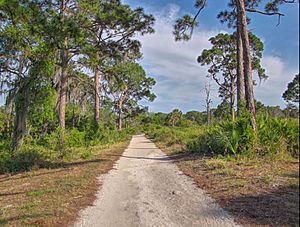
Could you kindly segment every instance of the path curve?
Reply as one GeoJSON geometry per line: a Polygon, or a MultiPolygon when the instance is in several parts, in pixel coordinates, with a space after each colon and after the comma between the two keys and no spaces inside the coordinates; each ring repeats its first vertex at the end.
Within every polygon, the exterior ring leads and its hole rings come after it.
{"type": "Polygon", "coordinates": [[[208,196],[205,192],[196,186],[192,179],[184,175],[168,157],[149,140],[142,135],[137,135],[132,138],[130,144],[116,164],[114,169],[99,179],[102,185],[97,194],[97,198],[93,205],[81,211],[79,217],[74,226],[79,227],[130,227],[139,226],[146,227],[150,226],[161,227],[169,227],[199,226],[203,227],[208,226],[224,227],[229,226],[237,226],[229,215],[217,205],[213,199],[208,196]]]}

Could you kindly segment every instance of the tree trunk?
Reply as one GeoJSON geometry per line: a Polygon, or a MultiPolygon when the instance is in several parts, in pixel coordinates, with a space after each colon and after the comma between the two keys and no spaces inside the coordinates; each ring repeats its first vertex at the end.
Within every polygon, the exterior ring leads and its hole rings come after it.
{"type": "Polygon", "coordinates": [[[75,128],[76,119],[75,118],[75,103],[73,100],[72,113],[72,128],[75,128]]]}
{"type": "MultiPolygon", "coordinates": [[[[67,92],[68,72],[68,52],[65,48],[64,50],[63,48],[61,56],[62,60],[61,80],[60,90],[59,105],[59,116],[60,136],[60,145],[62,148],[64,144],[65,124],[65,118],[66,102],[67,92]]],[[[65,46],[67,43],[67,38],[65,41],[65,46]]]]}
{"type": "Polygon", "coordinates": [[[100,72],[97,68],[95,71],[94,82],[95,88],[94,86],[95,92],[95,103],[94,118],[95,122],[98,126],[99,122],[100,116],[100,93],[99,88],[100,72]]]}
{"type": "MultiPolygon", "coordinates": [[[[61,71],[60,86],[59,107],[59,116],[60,136],[60,147],[62,148],[64,144],[65,124],[65,116],[66,102],[67,92],[68,72],[68,49],[67,51],[68,40],[66,36],[64,39],[63,46],[61,50],[61,71]]],[[[66,4],[66,0],[61,0],[60,9],[60,19],[62,26],[64,26],[65,18],[66,4]]]]}
{"type": "Polygon", "coordinates": [[[211,102],[210,95],[210,84],[206,84],[205,88],[206,96],[206,104],[207,120],[207,124],[210,125],[211,123],[211,115],[210,106],[211,102]]]}
{"type": "Polygon", "coordinates": [[[123,108],[119,107],[118,114],[118,131],[121,131],[122,129],[122,113],[121,109],[123,108]]]}
{"type": "Polygon", "coordinates": [[[12,101],[10,101],[5,104],[5,113],[8,117],[7,126],[6,131],[10,138],[13,138],[14,122],[13,124],[14,120],[13,111],[13,106],[12,101]]]}
{"type": "Polygon", "coordinates": [[[23,143],[24,137],[26,134],[27,124],[26,126],[27,109],[28,108],[20,110],[19,110],[16,115],[15,124],[14,136],[13,143],[13,150],[17,150],[21,147],[23,143]]]}
{"type": "Polygon", "coordinates": [[[237,111],[239,116],[241,115],[244,110],[245,106],[245,89],[244,84],[245,86],[244,77],[244,73],[243,54],[243,46],[241,34],[240,17],[239,15],[237,18],[237,105],[237,111]]]}
{"type": "Polygon", "coordinates": [[[233,122],[235,119],[235,111],[234,107],[235,101],[235,94],[234,90],[235,86],[235,82],[234,77],[231,77],[230,93],[230,102],[231,114],[233,122]]]}
{"type": "Polygon", "coordinates": [[[255,106],[254,99],[253,88],[252,69],[251,52],[250,47],[249,36],[247,26],[247,20],[244,0],[238,0],[238,12],[239,10],[238,16],[240,17],[241,35],[243,46],[244,68],[245,86],[246,104],[248,109],[252,116],[251,117],[251,121],[253,129],[256,130],[255,106]]]}
{"type": "Polygon", "coordinates": [[[22,146],[24,138],[26,134],[27,126],[26,121],[27,117],[28,105],[28,92],[26,86],[24,86],[24,87],[20,89],[17,99],[20,99],[17,101],[16,110],[16,114],[14,127],[13,140],[13,150],[17,150],[22,146]]]}
{"type": "Polygon", "coordinates": [[[208,103],[207,108],[207,123],[209,126],[211,122],[210,115],[210,108],[208,103]]]}

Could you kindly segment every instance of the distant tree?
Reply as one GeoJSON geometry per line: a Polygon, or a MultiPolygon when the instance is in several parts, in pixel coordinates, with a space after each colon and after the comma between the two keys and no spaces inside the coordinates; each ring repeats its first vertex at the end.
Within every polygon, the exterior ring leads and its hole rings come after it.
{"type": "Polygon", "coordinates": [[[211,84],[209,83],[208,82],[205,86],[205,96],[206,94],[205,100],[205,104],[207,119],[207,124],[210,125],[212,121],[211,106],[212,102],[211,97],[211,84]]]}
{"type": "Polygon", "coordinates": [[[172,126],[174,126],[178,124],[182,118],[182,113],[179,109],[175,109],[167,115],[166,121],[167,125],[172,126]]]}
{"type": "Polygon", "coordinates": [[[288,103],[285,109],[283,110],[286,117],[293,118],[299,118],[299,107],[296,107],[294,104],[288,103]]]}
{"type": "MultiPolygon", "coordinates": [[[[235,111],[234,107],[235,103],[235,93],[237,85],[237,72],[236,70],[237,66],[236,55],[237,51],[236,40],[236,34],[223,34],[221,33],[216,36],[209,39],[212,45],[211,49],[205,49],[198,58],[198,62],[202,65],[210,65],[208,72],[210,77],[219,85],[219,91],[220,97],[224,100],[229,99],[231,110],[231,114],[233,121],[235,118],[235,111]]],[[[265,73],[265,70],[261,67],[260,60],[262,56],[263,48],[263,44],[258,37],[250,33],[249,33],[251,49],[253,71],[254,70],[256,71],[260,79],[266,79],[267,77],[265,73]]]]}
{"type": "Polygon", "coordinates": [[[143,99],[147,99],[148,101],[152,101],[157,97],[150,91],[155,84],[155,80],[153,78],[147,77],[145,72],[143,68],[139,64],[132,62],[128,62],[126,63],[120,63],[116,64],[113,68],[109,69],[106,73],[108,84],[107,90],[108,94],[112,96],[114,105],[114,109],[116,110],[118,117],[118,130],[122,130],[122,114],[124,113],[126,105],[132,102],[136,102],[143,99]]]}
{"type": "Polygon", "coordinates": [[[261,114],[265,114],[265,106],[261,101],[255,100],[255,107],[258,115],[261,114]]]}
{"type": "Polygon", "coordinates": [[[161,125],[165,125],[166,123],[166,119],[168,114],[160,112],[156,113],[151,112],[151,113],[147,114],[149,115],[145,117],[142,119],[142,121],[144,124],[151,123],[161,125]]]}
{"type": "Polygon", "coordinates": [[[284,117],[285,116],[284,111],[279,107],[281,106],[267,106],[266,108],[265,106],[268,116],[276,118],[280,117],[284,117]]]}
{"type": "Polygon", "coordinates": [[[183,115],[184,118],[191,121],[201,125],[201,124],[205,124],[206,120],[206,116],[202,112],[196,111],[188,111],[187,113],[183,115]]]}
{"type": "Polygon", "coordinates": [[[166,122],[167,114],[166,113],[158,112],[159,113],[155,113],[155,118],[156,118],[158,123],[162,125],[164,125],[166,122]]]}
{"type": "Polygon", "coordinates": [[[298,107],[299,109],[299,75],[298,73],[290,83],[288,83],[287,89],[283,94],[282,96],[285,101],[289,104],[292,105],[297,108],[298,107]]]}
{"type": "Polygon", "coordinates": [[[285,111],[280,108],[280,106],[267,106],[262,103],[262,102],[255,100],[255,104],[257,112],[257,115],[267,116],[277,118],[281,118],[286,116],[285,111]]]}
{"type": "Polygon", "coordinates": [[[232,113],[231,112],[231,104],[225,100],[223,100],[216,108],[215,110],[214,108],[213,114],[214,118],[215,118],[219,120],[229,119],[232,113]]]}
{"type": "Polygon", "coordinates": [[[133,100],[130,100],[124,105],[123,110],[124,120],[124,124],[126,128],[131,127],[136,127],[139,122],[137,119],[139,116],[144,114],[148,112],[148,107],[143,106],[139,105],[137,101],[133,100]]]}

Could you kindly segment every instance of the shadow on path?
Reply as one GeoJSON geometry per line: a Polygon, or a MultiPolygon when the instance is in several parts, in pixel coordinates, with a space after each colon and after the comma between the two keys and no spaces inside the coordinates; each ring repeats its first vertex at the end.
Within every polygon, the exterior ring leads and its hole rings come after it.
{"type": "Polygon", "coordinates": [[[267,193],[255,195],[238,196],[234,198],[224,200],[224,208],[240,218],[246,222],[243,224],[252,223],[257,225],[276,226],[299,226],[299,188],[282,187],[267,193]]]}
{"type": "MultiPolygon", "coordinates": [[[[178,154],[176,155],[171,155],[169,156],[165,155],[154,157],[141,156],[137,156],[119,155],[108,155],[111,156],[116,156],[130,159],[153,160],[165,161],[169,161],[184,160],[182,159],[186,160],[186,158],[190,157],[190,154],[178,154]]],[[[147,148],[148,150],[152,148],[147,148]]],[[[146,149],[145,147],[144,149],[146,149]]]]}
{"type": "Polygon", "coordinates": [[[109,161],[106,159],[94,159],[90,160],[81,161],[73,162],[52,162],[40,161],[36,163],[32,163],[20,162],[19,164],[29,165],[29,170],[31,166],[36,166],[37,164],[39,168],[54,169],[59,169],[55,171],[42,172],[42,173],[24,175],[17,177],[14,176],[21,173],[27,171],[27,168],[22,171],[14,172],[8,175],[2,175],[0,178],[0,183],[5,181],[12,180],[16,180],[24,178],[29,178],[37,176],[52,174],[54,173],[66,171],[70,168],[78,166],[85,165],[93,163],[98,163],[105,162],[109,161]]]}

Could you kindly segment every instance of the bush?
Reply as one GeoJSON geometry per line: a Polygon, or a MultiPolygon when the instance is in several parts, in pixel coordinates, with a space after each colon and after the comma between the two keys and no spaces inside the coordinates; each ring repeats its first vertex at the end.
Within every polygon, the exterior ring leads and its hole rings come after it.
{"type": "Polygon", "coordinates": [[[99,127],[90,127],[84,131],[80,131],[76,128],[65,130],[65,146],[63,151],[59,151],[59,130],[51,132],[38,140],[34,140],[30,134],[25,137],[23,146],[17,151],[11,151],[10,140],[4,140],[0,141],[0,173],[10,172],[27,171],[34,167],[50,167],[54,162],[72,159],[74,157],[76,158],[87,159],[92,156],[91,150],[85,149],[89,146],[112,144],[129,140],[136,131],[135,129],[125,129],[120,132],[113,130],[104,129],[102,125],[99,127]],[[83,152],[76,153],[80,150],[83,152]]]}
{"type": "Polygon", "coordinates": [[[54,150],[58,149],[59,141],[59,132],[57,131],[53,131],[55,132],[52,132],[46,135],[42,138],[39,140],[38,140],[37,144],[44,147],[49,149],[54,150]]]}
{"type": "Polygon", "coordinates": [[[254,140],[254,136],[253,131],[248,118],[241,118],[235,121],[226,121],[217,125],[213,126],[209,126],[205,129],[203,134],[197,139],[188,144],[188,150],[192,152],[197,152],[213,154],[233,154],[235,155],[244,151],[249,151],[253,146],[254,140]]]}
{"type": "Polygon", "coordinates": [[[276,154],[286,152],[291,155],[295,157],[299,157],[299,121],[296,119],[286,119],[274,118],[262,117],[258,119],[258,133],[260,148],[264,153],[269,154],[276,154]]]}
{"type": "Polygon", "coordinates": [[[87,131],[81,132],[76,129],[66,130],[65,141],[65,150],[62,152],[58,151],[59,137],[59,132],[53,132],[47,135],[36,143],[30,139],[26,140],[27,144],[25,143],[20,150],[12,152],[7,144],[1,141],[0,144],[0,173],[26,171],[36,167],[36,168],[43,167],[50,167],[58,161],[58,162],[80,158],[83,159],[89,159],[92,155],[92,151],[85,147],[92,145],[105,145],[112,144],[129,140],[132,135],[137,132],[133,129],[126,129],[120,132],[113,130],[104,130],[100,128],[93,132],[87,131]],[[94,136],[90,136],[94,134],[94,136]]]}
{"type": "Polygon", "coordinates": [[[75,128],[74,128],[70,130],[66,130],[65,141],[65,147],[78,147],[83,146],[88,142],[85,139],[85,137],[86,133],[80,131],[75,128]]]}
{"type": "Polygon", "coordinates": [[[198,152],[216,154],[242,154],[255,152],[265,156],[267,154],[272,155],[282,153],[286,153],[295,157],[299,157],[299,124],[298,120],[292,119],[282,119],[261,117],[257,119],[257,137],[255,137],[249,118],[244,117],[234,121],[226,121],[214,126],[207,127],[204,133],[196,140],[191,142],[188,146],[189,150],[193,152],[198,152]]]}
{"type": "Polygon", "coordinates": [[[199,135],[202,131],[202,127],[198,126],[182,127],[176,127],[178,126],[171,127],[152,124],[149,124],[144,127],[144,133],[146,133],[148,137],[155,140],[155,141],[164,143],[168,145],[178,144],[183,145],[185,145],[199,136],[199,135]]]}
{"type": "Polygon", "coordinates": [[[290,155],[294,157],[299,157],[299,119],[283,119],[277,118],[259,117],[257,120],[257,131],[256,136],[251,125],[250,117],[246,115],[234,121],[227,120],[215,125],[198,127],[194,126],[184,127],[171,127],[149,124],[144,127],[144,131],[148,136],[156,141],[161,142],[169,146],[176,144],[180,144],[186,146],[186,150],[190,152],[197,152],[212,155],[218,154],[225,155],[255,154],[264,155],[273,155],[283,153],[290,155]]]}
{"type": "Polygon", "coordinates": [[[44,148],[40,146],[32,146],[24,145],[21,150],[15,152],[3,151],[0,154],[0,173],[10,172],[27,171],[34,167],[40,167],[47,166],[49,162],[50,159],[54,157],[51,156],[57,156],[56,152],[49,152],[49,150],[44,148]]]}

